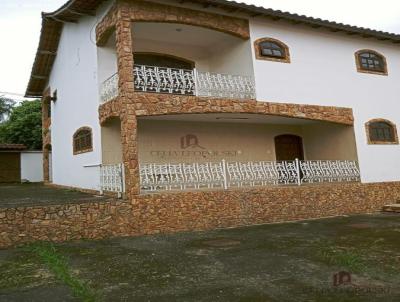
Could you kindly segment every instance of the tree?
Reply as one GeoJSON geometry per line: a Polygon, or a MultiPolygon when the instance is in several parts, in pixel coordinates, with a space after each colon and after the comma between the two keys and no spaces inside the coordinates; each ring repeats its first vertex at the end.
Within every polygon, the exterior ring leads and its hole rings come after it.
{"type": "Polygon", "coordinates": [[[10,114],[15,104],[15,101],[11,99],[7,98],[3,96],[0,96],[0,123],[5,121],[5,120],[10,114]]]}
{"type": "Polygon", "coordinates": [[[42,149],[42,131],[41,108],[41,100],[35,100],[33,101],[24,101],[18,106],[13,108],[9,116],[8,120],[0,124],[0,143],[6,143],[23,144],[30,149],[42,149]]]}

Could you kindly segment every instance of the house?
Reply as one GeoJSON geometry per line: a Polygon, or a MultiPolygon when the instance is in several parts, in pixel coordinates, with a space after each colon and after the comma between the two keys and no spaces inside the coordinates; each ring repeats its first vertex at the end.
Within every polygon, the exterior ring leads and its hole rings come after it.
{"type": "MultiPolygon", "coordinates": [[[[27,97],[41,97],[43,101],[43,161],[45,182],[52,173],[52,183],[63,186],[117,192],[132,200],[143,197],[149,205],[152,199],[197,200],[207,212],[207,198],[218,204],[212,213],[228,210],[226,194],[242,194],[240,198],[252,199],[252,192],[268,188],[269,192],[291,192],[292,196],[301,195],[302,209],[313,202],[313,214],[307,211],[288,217],[301,218],[321,216],[346,212],[353,200],[376,196],[388,198],[387,191],[400,195],[400,149],[396,127],[400,122],[398,84],[400,80],[400,35],[346,25],[224,0],[164,0],[142,1],[136,0],[96,1],[70,0],[53,13],[43,13],[40,41],[26,93],[27,97]],[[333,203],[316,212],[322,199],[333,203]],[[49,170],[50,158],[53,164],[51,174],[49,170]]],[[[363,208],[353,205],[352,212],[368,210],[363,208]]],[[[287,205],[290,213],[298,211],[298,207],[287,205]]],[[[288,196],[280,193],[273,198],[284,200],[288,196]]],[[[198,219],[188,214],[187,221],[198,219]]]]}
{"type": "Polygon", "coordinates": [[[23,181],[24,182],[39,182],[43,181],[43,162],[42,160],[43,156],[41,151],[26,150],[26,146],[19,144],[0,144],[0,183],[14,183],[23,181]]]}

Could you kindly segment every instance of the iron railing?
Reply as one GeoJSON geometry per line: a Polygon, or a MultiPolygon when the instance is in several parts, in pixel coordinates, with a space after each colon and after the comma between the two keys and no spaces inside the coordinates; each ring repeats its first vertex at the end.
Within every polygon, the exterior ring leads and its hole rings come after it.
{"type": "Polygon", "coordinates": [[[118,96],[118,82],[119,76],[118,78],[118,73],[115,73],[104,81],[103,82],[100,87],[100,97],[101,103],[103,103],[109,101],[118,96]]]}
{"type": "Polygon", "coordinates": [[[100,165],[100,179],[101,195],[105,191],[110,192],[114,192],[118,194],[118,197],[121,197],[125,190],[124,179],[125,179],[124,172],[123,164],[108,164],[106,165],[100,165]]]}
{"type": "MultiPolygon", "coordinates": [[[[144,92],[189,95],[195,95],[200,97],[223,98],[255,99],[255,86],[253,77],[249,76],[225,74],[199,71],[195,69],[191,70],[143,65],[134,65],[134,87],[135,91],[144,92]]],[[[101,102],[109,101],[118,95],[118,75],[115,74],[102,83],[100,90],[100,94],[101,102]]]]}
{"type": "Polygon", "coordinates": [[[227,162],[223,160],[219,162],[195,163],[174,163],[162,164],[150,163],[140,164],[140,186],[142,192],[150,192],[180,190],[187,190],[210,189],[214,188],[225,189],[250,186],[248,187],[274,185],[300,185],[312,183],[335,182],[343,182],[360,181],[360,176],[359,169],[356,161],[348,160],[324,160],[302,161],[298,160],[290,161],[270,161],[248,162],[227,162]]]}

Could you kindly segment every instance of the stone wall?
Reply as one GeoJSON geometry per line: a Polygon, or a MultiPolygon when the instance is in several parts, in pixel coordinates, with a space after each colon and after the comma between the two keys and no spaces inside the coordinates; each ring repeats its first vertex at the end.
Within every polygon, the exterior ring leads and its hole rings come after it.
{"type": "Polygon", "coordinates": [[[89,203],[53,206],[6,208],[0,209],[0,248],[36,240],[46,240],[61,241],[86,238],[97,239],[115,236],[128,236],[178,231],[201,230],[267,223],[326,217],[339,215],[368,213],[379,211],[383,205],[400,200],[400,182],[363,184],[359,183],[316,185],[297,187],[268,187],[257,189],[246,189],[226,191],[217,191],[140,195],[130,200],[120,201],[88,202],[89,203]]]}
{"type": "Polygon", "coordinates": [[[51,140],[51,133],[50,129],[51,123],[51,116],[49,116],[49,112],[51,107],[50,88],[49,88],[43,93],[42,102],[42,140],[43,162],[43,177],[45,183],[50,181],[50,162],[51,140]]]}
{"type": "Polygon", "coordinates": [[[151,2],[132,0],[119,0],[117,5],[113,6],[102,20],[96,27],[96,41],[98,46],[104,46],[116,27],[118,10],[120,11],[126,9],[129,22],[152,22],[173,23],[190,25],[202,27],[222,32],[241,38],[245,40],[250,38],[249,24],[248,20],[240,18],[184,8],[167,5],[151,2]]]}
{"type": "MultiPolygon", "coordinates": [[[[136,116],[148,116],[173,114],[226,113],[245,113],[271,115],[330,122],[347,125],[353,125],[354,121],[353,113],[351,108],[336,107],[328,106],[306,105],[286,103],[277,103],[252,100],[226,99],[220,99],[190,96],[175,95],[169,94],[143,93],[135,92],[128,102],[134,104],[136,116]]],[[[121,109],[121,104],[118,98],[103,104],[99,107],[99,119],[101,124],[114,117],[118,116],[121,109]]]]}

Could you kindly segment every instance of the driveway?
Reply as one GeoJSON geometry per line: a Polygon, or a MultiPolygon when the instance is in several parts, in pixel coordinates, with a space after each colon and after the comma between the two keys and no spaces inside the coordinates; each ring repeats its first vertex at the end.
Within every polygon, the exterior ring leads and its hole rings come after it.
{"type": "Polygon", "coordinates": [[[10,184],[0,183],[0,208],[7,208],[25,206],[40,206],[53,205],[88,202],[109,199],[109,197],[101,196],[85,193],[72,189],[64,189],[43,185],[42,183],[10,184]]]}
{"type": "Polygon", "coordinates": [[[92,241],[80,241],[12,249],[0,251],[0,301],[228,301],[280,301],[400,301],[400,216],[393,214],[374,214],[289,223],[275,224],[202,232],[194,232],[92,241]]]}

